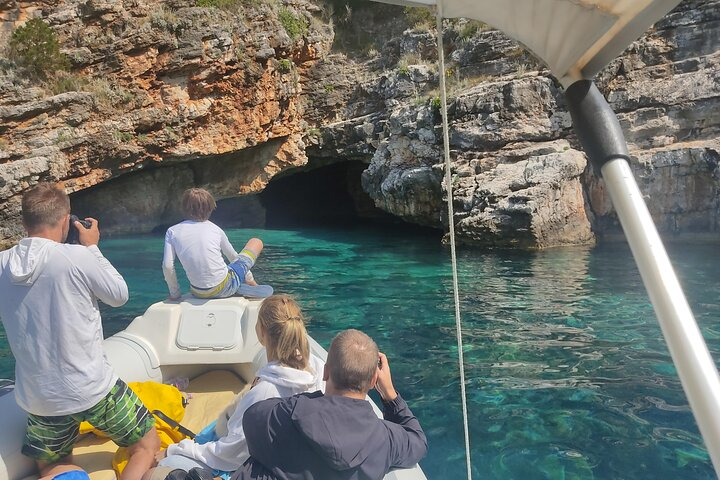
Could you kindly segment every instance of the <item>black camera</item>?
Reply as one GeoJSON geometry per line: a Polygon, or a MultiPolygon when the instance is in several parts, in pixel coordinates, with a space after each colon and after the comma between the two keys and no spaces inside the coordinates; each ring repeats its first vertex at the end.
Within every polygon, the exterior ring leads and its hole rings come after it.
{"type": "Polygon", "coordinates": [[[67,237],[65,243],[72,244],[79,244],[79,232],[74,222],[78,222],[86,229],[90,229],[92,225],[89,221],[79,219],[76,215],[71,214],[69,221],[69,228],[67,237]]]}

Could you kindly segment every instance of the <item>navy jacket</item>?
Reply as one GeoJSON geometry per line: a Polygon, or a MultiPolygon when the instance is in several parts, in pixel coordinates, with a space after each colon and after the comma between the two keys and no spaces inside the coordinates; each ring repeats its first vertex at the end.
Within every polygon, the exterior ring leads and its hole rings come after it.
{"type": "Polygon", "coordinates": [[[265,400],[250,407],[245,413],[243,421],[250,457],[233,476],[233,480],[381,480],[392,467],[412,467],[426,455],[427,439],[418,421],[400,396],[392,402],[384,403],[384,420],[378,418],[367,401],[338,396],[326,396],[318,391],[282,399],[278,398],[265,400]]]}

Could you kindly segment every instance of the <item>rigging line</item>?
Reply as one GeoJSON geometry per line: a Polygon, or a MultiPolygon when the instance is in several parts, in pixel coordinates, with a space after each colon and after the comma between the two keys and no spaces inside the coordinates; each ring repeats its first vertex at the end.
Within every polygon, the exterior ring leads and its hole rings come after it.
{"type": "Polygon", "coordinates": [[[437,36],[439,71],[441,107],[443,134],[443,139],[445,170],[445,178],[447,193],[448,219],[450,242],[455,312],[456,334],[458,350],[461,394],[466,460],[467,476],[468,480],[472,479],[468,420],[463,349],[457,266],[455,239],[453,200],[448,126],[444,55],[442,32],[442,3],[438,2],[436,6],[437,36]]]}

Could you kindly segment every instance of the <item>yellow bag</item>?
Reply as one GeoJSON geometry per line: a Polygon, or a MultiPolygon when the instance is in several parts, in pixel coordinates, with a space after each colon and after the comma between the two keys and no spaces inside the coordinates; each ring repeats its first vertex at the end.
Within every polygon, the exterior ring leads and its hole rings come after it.
{"type": "MultiPolygon", "coordinates": [[[[174,386],[150,381],[144,382],[131,382],[127,385],[134,391],[149,411],[153,413],[156,421],[155,426],[163,449],[186,438],[193,438],[195,434],[178,424],[184,418],[186,400],[182,393],[174,386]]],[[[125,467],[129,458],[126,449],[121,447],[116,452],[112,461],[113,468],[119,478],[120,474],[125,467]]],[[[81,422],[80,429],[80,434],[92,432],[101,437],[107,437],[104,433],[95,429],[89,422],[81,422]]]]}

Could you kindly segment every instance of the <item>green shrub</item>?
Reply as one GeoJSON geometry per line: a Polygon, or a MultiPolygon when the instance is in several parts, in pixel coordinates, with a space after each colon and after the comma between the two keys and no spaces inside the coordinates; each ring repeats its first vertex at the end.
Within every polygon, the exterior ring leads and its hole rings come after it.
{"type": "Polygon", "coordinates": [[[173,33],[180,28],[180,23],[178,18],[175,13],[161,5],[156,10],[152,11],[149,15],[150,24],[156,29],[163,30],[173,33]]]}
{"type": "Polygon", "coordinates": [[[11,59],[20,66],[25,68],[31,76],[38,78],[45,79],[54,72],[67,70],[69,63],[65,55],[60,52],[60,46],[53,30],[38,17],[30,20],[24,25],[16,29],[11,36],[9,54],[11,59]]]}
{"type": "Polygon", "coordinates": [[[107,80],[98,78],[90,80],[84,89],[94,94],[96,106],[103,111],[113,111],[118,109],[122,109],[128,106],[132,106],[136,99],[136,95],[131,91],[107,80]]]}
{"type": "Polygon", "coordinates": [[[74,137],[74,129],[68,129],[63,129],[59,131],[55,139],[55,144],[61,144],[73,139],[74,137]]]}
{"type": "Polygon", "coordinates": [[[278,13],[280,22],[292,40],[296,40],[302,37],[308,33],[308,21],[303,17],[298,17],[289,9],[285,7],[281,7],[278,13]]]}
{"type": "Polygon", "coordinates": [[[89,82],[88,79],[77,74],[63,72],[59,72],[48,80],[46,84],[47,89],[49,89],[51,93],[55,95],[67,92],[86,91],[89,82]]]}
{"type": "Polygon", "coordinates": [[[404,13],[408,22],[408,24],[414,27],[423,26],[428,27],[436,24],[436,17],[431,9],[424,7],[404,7],[404,13]]]}
{"type": "Polygon", "coordinates": [[[278,64],[278,68],[281,72],[286,73],[291,72],[293,63],[288,59],[281,59],[278,64]]]}
{"type": "Polygon", "coordinates": [[[242,0],[196,0],[196,6],[201,7],[208,7],[224,9],[228,9],[239,6],[242,2],[242,0]]]}
{"type": "Polygon", "coordinates": [[[436,96],[432,98],[430,102],[430,105],[433,110],[439,110],[441,106],[441,98],[438,96],[436,96]]]}
{"type": "Polygon", "coordinates": [[[485,31],[491,28],[483,22],[475,20],[468,20],[463,26],[458,33],[458,37],[462,40],[465,40],[473,36],[478,32],[485,31]]]}
{"type": "Polygon", "coordinates": [[[133,133],[129,132],[124,132],[119,130],[115,130],[113,133],[113,137],[116,142],[119,143],[126,143],[130,142],[133,138],[133,133]]]}
{"type": "Polygon", "coordinates": [[[335,91],[335,86],[331,84],[326,84],[324,87],[325,92],[327,93],[331,93],[335,91]]]}
{"type": "Polygon", "coordinates": [[[180,137],[173,127],[169,126],[166,126],[164,130],[167,137],[172,141],[176,141],[180,139],[180,137]]]}

